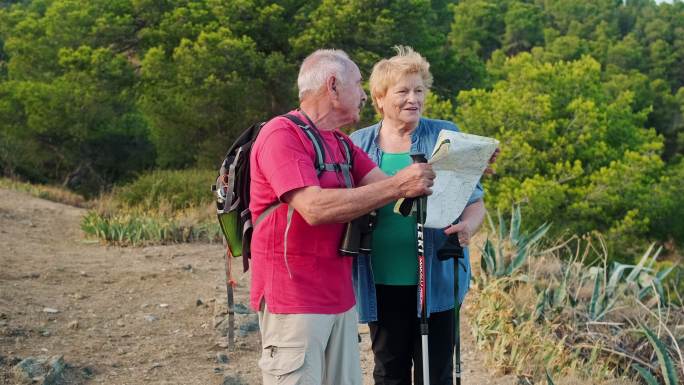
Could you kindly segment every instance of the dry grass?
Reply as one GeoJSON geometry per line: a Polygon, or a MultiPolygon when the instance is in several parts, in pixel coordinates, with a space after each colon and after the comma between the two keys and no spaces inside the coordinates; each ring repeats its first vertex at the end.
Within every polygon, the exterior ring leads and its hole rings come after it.
{"type": "MultiPolygon", "coordinates": [[[[632,365],[637,363],[657,376],[664,376],[654,346],[646,337],[644,328],[652,329],[666,347],[667,353],[681,377],[684,366],[677,340],[681,341],[684,334],[684,311],[681,306],[669,302],[654,289],[648,290],[648,284],[663,268],[654,263],[651,270],[641,272],[633,282],[625,278],[632,269],[627,269],[616,286],[611,288],[607,284],[615,269],[607,264],[608,257],[600,244],[602,240],[589,237],[573,237],[570,241],[558,242],[546,251],[531,252],[522,268],[506,276],[488,276],[479,268],[474,269],[475,281],[471,295],[475,300],[470,308],[473,331],[480,347],[485,348],[488,362],[503,374],[515,373],[522,383],[546,383],[546,370],[551,373],[555,384],[597,384],[601,385],[638,384],[636,379],[640,377],[632,365]],[[585,266],[585,260],[604,261],[603,265],[595,263],[593,267],[585,266]],[[598,273],[600,286],[595,287],[598,273]]],[[[473,266],[478,266],[480,261],[473,261],[473,266]]],[[[490,240],[497,235],[488,234],[490,240]]]]}
{"type": "Polygon", "coordinates": [[[28,193],[33,196],[43,199],[82,208],[88,208],[92,206],[92,203],[84,198],[84,197],[65,188],[57,186],[34,184],[27,183],[7,178],[0,178],[0,188],[4,188],[28,193]]]}

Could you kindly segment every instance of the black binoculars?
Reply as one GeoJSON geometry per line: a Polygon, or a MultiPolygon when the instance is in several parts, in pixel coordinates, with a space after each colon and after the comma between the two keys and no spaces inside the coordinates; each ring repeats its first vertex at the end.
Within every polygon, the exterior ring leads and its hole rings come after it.
{"type": "Polygon", "coordinates": [[[339,250],[342,255],[347,256],[355,256],[360,253],[369,254],[372,248],[372,232],[376,224],[377,216],[376,210],[346,223],[346,226],[339,250]]]}

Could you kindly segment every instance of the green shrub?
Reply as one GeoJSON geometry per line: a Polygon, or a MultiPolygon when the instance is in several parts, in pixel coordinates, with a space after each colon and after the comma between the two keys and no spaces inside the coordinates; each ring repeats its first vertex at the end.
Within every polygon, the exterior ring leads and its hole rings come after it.
{"type": "Polygon", "coordinates": [[[136,246],[146,244],[163,244],[201,241],[216,242],[221,240],[221,234],[220,229],[216,221],[208,220],[192,220],[190,216],[173,217],[169,218],[149,212],[123,212],[117,216],[101,215],[94,211],[89,211],[84,217],[81,223],[82,230],[87,234],[95,237],[104,243],[111,244],[136,246]]]}
{"type": "Polygon", "coordinates": [[[118,188],[113,191],[116,200],[126,207],[138,207],[151,210],[158,209],[163,205],[169,205],[172,210],[180,210],[190,207],[206,206],[214,200],[210,188],[211,184],[215,181],[217,170],[208,170],[188,169],[186,170],[160,170],[142,175],[131,183],[118,188]]]}
{"type": "Polygon", "coordinates": [[[111,243],[121,245],[138,245],[154,243],[168,243],[202,241],[220,241],[221,234],[215,215],[210,187],[216,175],[216,171],[200,170],[183,170],[181,171],[155,171],[141,176],[134,182],[114,189],[112,193],[101,196],[95,208],[84,217],[81,223],[82,230],[89,236],[95,237],[104,243],[111,243]]]}

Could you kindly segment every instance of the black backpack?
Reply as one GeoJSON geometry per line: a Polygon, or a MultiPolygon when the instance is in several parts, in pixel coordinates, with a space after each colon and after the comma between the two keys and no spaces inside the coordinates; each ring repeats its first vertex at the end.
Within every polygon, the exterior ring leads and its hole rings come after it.
{"type": "MultiPolygon", "coordinates": [[[[253,144],[262,128],[266,122],[259,122],[244,130],[231,146],[226,155],[221,167],[216,183],[211,187],[216,196],[217,215],[220,226],[228,246],[230,253],[233,257],[243,256],[243,270],[248,271],[251,254],[250,246],[253,228],[249,207],[250,199],[250,167],[249,160],[253,144]]],[[[314,164],[319,176],[324,171],[343,172],[347,187],[352,187],[351,177],[352,155],[351,145],[340,135],[335,134],[342,143],[345,153],[346,163],[324,163],[325,157],[324,143],[316,128],[303,122],[294,115],[287,114],[283,116],[297,125],[312,142],[315,152],[314,164]]],[[[279,206],[281,202],[275,202],[262,213],[257,220],[255,226],[279,206]]]]}

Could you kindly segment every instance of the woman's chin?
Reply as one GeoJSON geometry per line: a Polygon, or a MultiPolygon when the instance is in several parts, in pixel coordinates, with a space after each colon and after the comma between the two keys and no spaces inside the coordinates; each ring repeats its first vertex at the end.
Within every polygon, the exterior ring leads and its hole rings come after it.
{"type": "Polygon", "coordinates": [[[402,117],[401,122],[405,125],[417,125],[421,117],[421,114],[417,113],[418,114],[412,114],[408,116],[402,117]]]}

